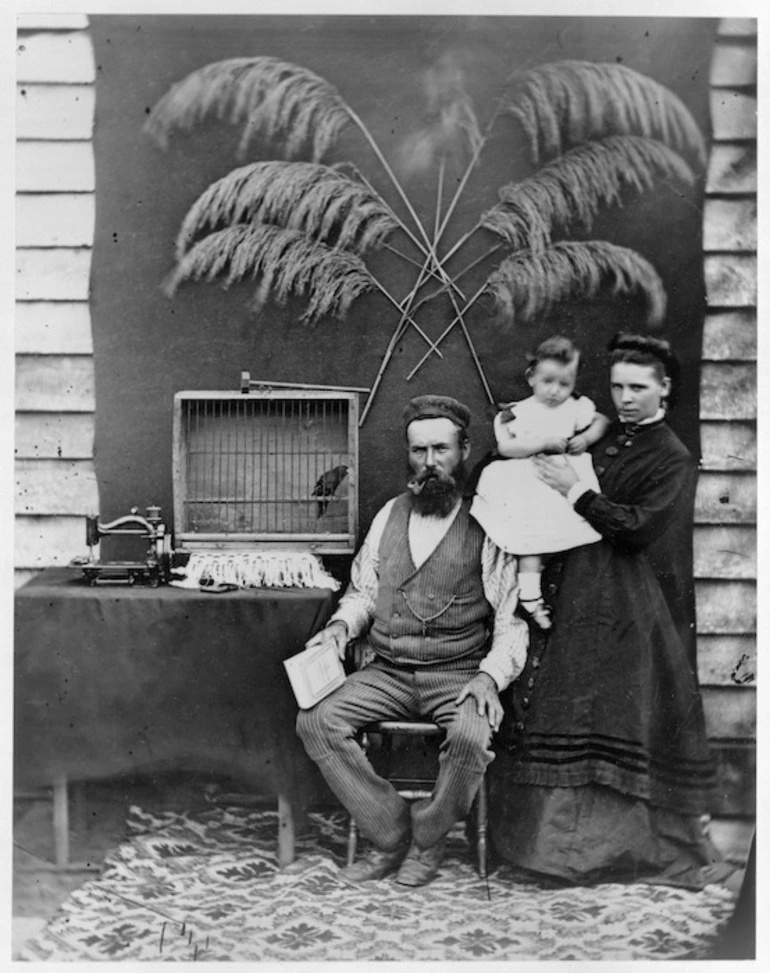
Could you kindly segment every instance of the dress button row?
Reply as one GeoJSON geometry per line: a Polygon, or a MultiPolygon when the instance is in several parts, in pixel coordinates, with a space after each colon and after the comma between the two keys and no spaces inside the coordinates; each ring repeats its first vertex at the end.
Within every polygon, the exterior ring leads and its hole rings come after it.
{"type": "Polygon", "coordinates": [[[618,455],[619,451],[616,446],[610,446],[605,449],[606,454],[610,456],[614,456],[618,455]]]}

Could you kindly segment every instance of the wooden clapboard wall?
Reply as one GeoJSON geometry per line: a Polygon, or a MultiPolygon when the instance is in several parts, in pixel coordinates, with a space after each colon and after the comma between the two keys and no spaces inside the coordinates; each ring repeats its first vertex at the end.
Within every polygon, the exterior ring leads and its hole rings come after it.
{"type": "Polygon", "coordinates": [[[720,769],[720,814],[733,824],[731,846],[744,845],[755,810],[756,659],[757,366],[757,258],[756,97],[757,63],[756,20],[730,19],[720,21],[709,78],[713,142],[707,175],[703,230],[707,310],[704,327],[700,402],[702,465],[697,498],[694,543],[699,668],[708,730],[720,769]]]}
{"type": "Polygon", "coordinates": [[[95,103],[95,67],[87,19],[84,15],[25,14],[18,17],[16,55],[17,97],[16,191],[16,369],[15,466],[16,502],[15,579],[19,585],[39,568],[63,563],[85,550],[84,514],[98,511],[98,495],[93,460],[94,424],[94,381],[89,296],[91,256],[94,233],[94,162],[92,140],[95,103]]]}

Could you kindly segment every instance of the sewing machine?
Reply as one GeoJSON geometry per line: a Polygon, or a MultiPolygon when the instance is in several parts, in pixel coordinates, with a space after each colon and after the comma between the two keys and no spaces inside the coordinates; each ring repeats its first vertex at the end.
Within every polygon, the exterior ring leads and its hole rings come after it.
{"type": "Polygon", "coordinates": [[[68,567],[80,570],[91,585],[102,584],[133,584],[138,581],[154,587],[168,582],[172,555],[170,536],[161,518],[161,512],[159,506],[151,505],[146,508],[146,515],[142,517],[136,507],[131,508],[130,513],[103,525],[97,516],[86,516],[86,543],[89,549],[89,555],[76,557],[71,560],[68,567]],[[100,560],[94,553],[102,538],[117,536],[133,537],[149,541],[144,560],[100,560]]]}

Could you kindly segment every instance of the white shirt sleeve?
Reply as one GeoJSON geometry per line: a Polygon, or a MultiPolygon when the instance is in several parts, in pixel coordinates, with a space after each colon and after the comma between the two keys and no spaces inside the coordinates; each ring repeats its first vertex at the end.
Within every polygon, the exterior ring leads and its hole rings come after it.
{"type": "Polygon", "coordinates": [[[348,640],[355,639],[368,630],[373,619],[378,591],[379,577],[379,548],[382,535],[394,502],[395,498],[387,503],[375,516],[362,546],[352,562],[350,582],[330,621],[342,620],[348,626],[348,640]]]}
{"type": "Polygon", "coordinates": [[[486,536],[482,550],[482,579],[485,595],[494,611],[493,633],[490,651],[479,665],[479,670],[491,676],[497,685],[498,691],[502,691],[516,679],[523,669],[526,661],[529,640],[527,624],[515,614],[518,601],[517,558],[513,555],[503,551],[486,536]]]}

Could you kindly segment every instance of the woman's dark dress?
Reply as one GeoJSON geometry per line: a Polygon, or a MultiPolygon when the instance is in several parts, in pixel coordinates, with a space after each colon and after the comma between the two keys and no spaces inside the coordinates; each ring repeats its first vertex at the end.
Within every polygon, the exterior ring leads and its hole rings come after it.
{"type": "Polygon", "coordinates": [[[702,832],[698,817],[708,811],[714,782],[697,679],[646,552],[653,541],[659,547],[669,525],[691,520],[695,468],[690,454],[663,420],[627,431],[614,423],[592,453],[602,493],[588,492],[577,501],[576,508],[604,537],[600,542],[569,551],[546,569],[545,588],[553,608],[553,626],[547,637],[533,630],[528,664],[514,687],[513,700],[498,738],[498,758],[490,767],[491,792],[490,827],[492,842],[499,855],[517,867],[574,883],[633,878],[698,887],[715,879],[716,852],[702,832]]]}

